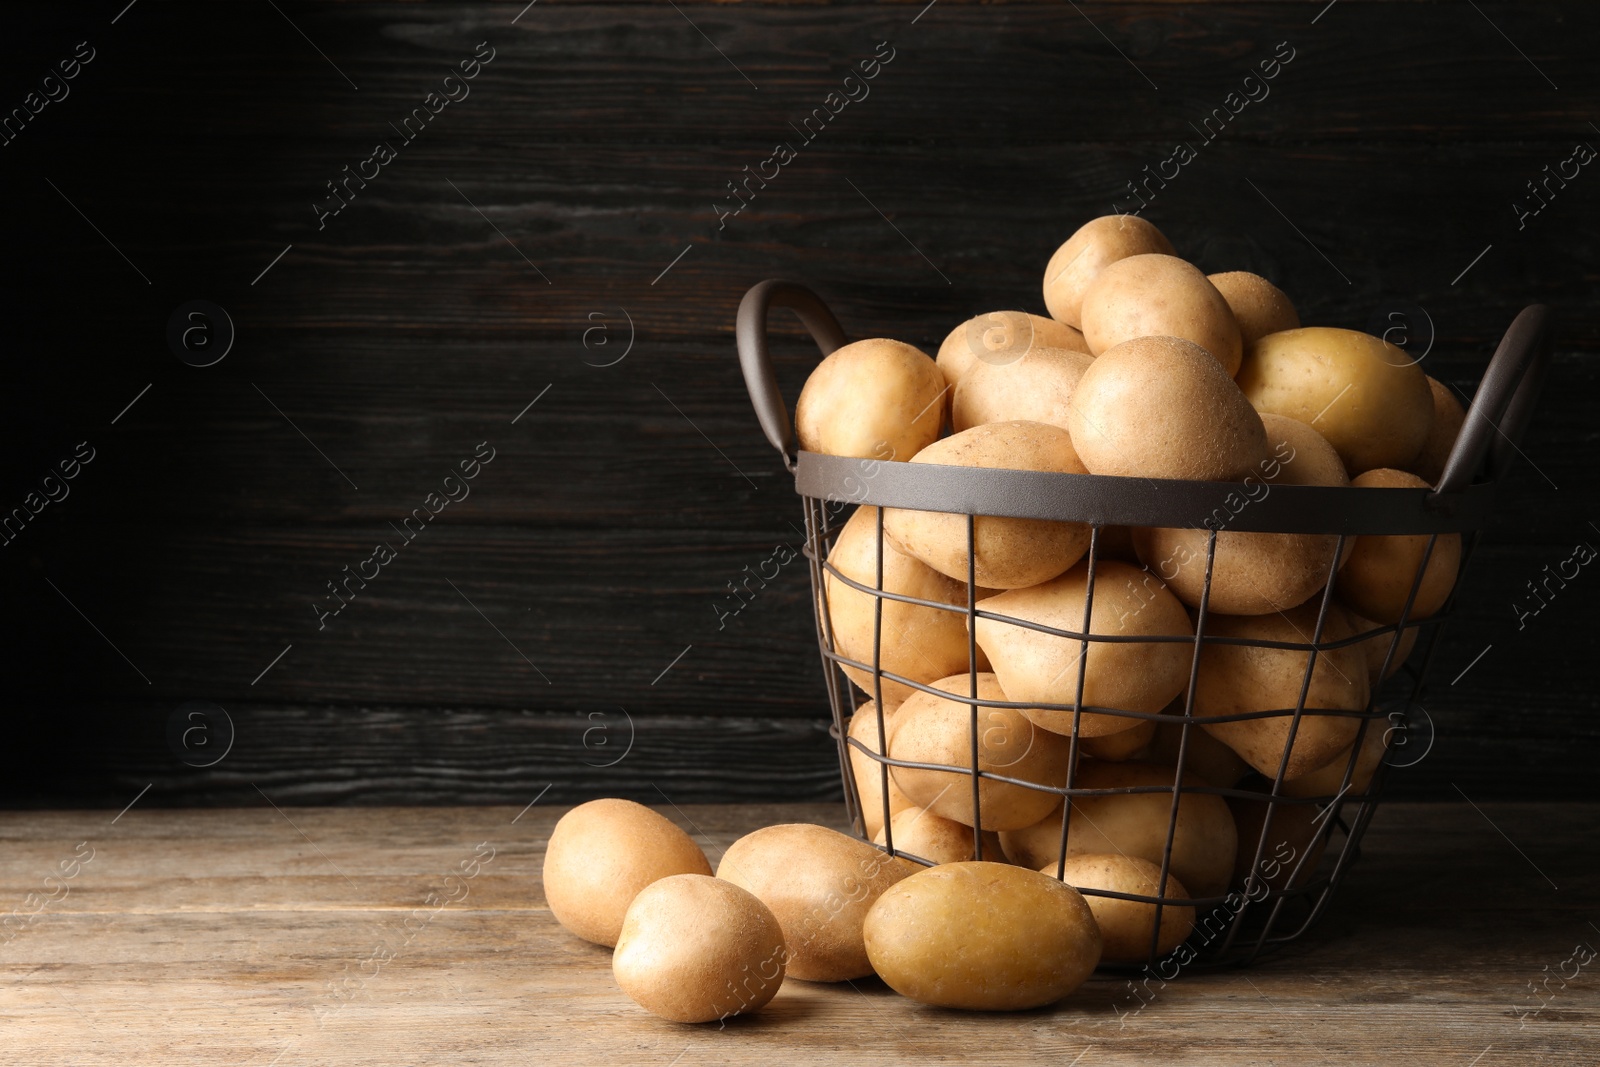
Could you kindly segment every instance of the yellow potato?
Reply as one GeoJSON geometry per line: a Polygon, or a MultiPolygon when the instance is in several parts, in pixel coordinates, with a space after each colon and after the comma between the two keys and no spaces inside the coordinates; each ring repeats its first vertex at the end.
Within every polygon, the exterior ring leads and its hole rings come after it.
{"type": "Polygon", "coordinates": [[[1140,528],[1132,535],[1141,559],[1188,607],[1199,608],[1205,587],[1209,529],[1218,529],[1208,610],[1231,615],[1254,615],[1285,610],[1306,601],[1325,585],[1340,541],[1337,535],[1295,533],[1281,534],[1227,530],[1225,525],[1252,502],[1267,497],[1276,484],[1344,486],[1349,482],[1336,452],[1314,429],[1296,420],[1269,414],[1261,416],[1272,453],[1237,491],[1230,492],[1206,521],[1208,529],[1140,528]]]}
{"type": "MultiPolygon", "coordinates": [[[[1074,789],[1112,789],[1159,786],[1167,792],[1117,793],[1073,797],[1067,855],[1112,853],[1144,859],[1160,865],[1166,847],[1173,803],[1171,790],[1176,774],[1176,768],[1141,762],[1104,763],[1085,761],[1074,778],[1074,789]]],[[[1233,819],[1223,798],[1213,794],[1185,792],[1180,800],[1172,844],[1170,872],[1200,898],[1224,893],[1233,869],[1237,840],[1233,819]]],[[[1007,856],[1016,864],[1040,871],[1060,857],[1061,804],[1053,810],[1032,826],[999,835],[1007,856]]],[[[1183,779],[1187,787],[1210,785],[1191,772],[1183,779]]]]}
{"type": "Polygon", "coordinates": [[[1063,998],[1088,978],[1101,959],[1102,938],[1089,906],[1074,888],[1043,874],[997,862],[949,863],[921,871],[888,890],[871,909],[865,923],[866,946],[874,968],[889,986],[910,999],[936,1006],[974,1010],[1017,1010],[1041,1006],[1063,998]]]}
{"type": "MultiPolygon", "coordinates": [[[[1188,937],[1194,926],[1194,907],[1164,903],[1161,909],[1160,932],[1152,954],[1152,936],[1156,922],[1156,904],[1085,893],[1083,897],[1093,913],[1103,939],[1103,962],[1132,963],[1165,955],[1188,937]]],[[[1163,884],[1159,864],[1120,854],[1084,854],[1067,857],[1061,880],[1079,890],[1102,890],[1168,900],[1190,897],[1181,881],[1169,874],[1163,884]],[[1165,884],[1165,893],[1156,887],[1165,884]]],[[[1056,864],[1048,864],[1040,872],[1052,877],[1056,876],[1056,864]]]]}
{"type": "MultiPolygon", "coordinates": [[[[974,825],[972,777],[972,705],[918,691],[901,705],[888,751],[894,760],[947,766],[951,771],[895,766],[891,773],[905,795],[920,807],[957,822],[974,825]]],[[[979,707],[977,713],[978,770],[1055,788],[1065,785],[1070,755],[1069,739],[1036,727],[1015,708],[979,707]]],[[[1014,783],[982,778],[977,791],[983,830],[1017,829],[1037,821],[1054,804],[1058,795],[1014,783]]],[[[1007,701],[993,674],[978,674],[978,700],[1007,701]]],[[[936,681],[933,687],[965,698],[970,691],[970,676],[962,674],[936,681]]]]}
{"type": "MultiPolygon", "coordinates": [[[[1399,623],[1426,553],[1427,563],[1408,618],[1427,618],[1442,608],[1453,588],[1460,568],[1461,538],[1458,533],[1439,534],[1429,554],[1430,535],[1363,535],[1355,537],[1353,546],[1339,573],[1337,588],[1340,595],[1358,614],[1385,624],[1399,623]]],[[[1381,469],[1367,471],[1352,480],[1352,486],[1366,488],[1429,488],[1420,477],[1397,470],[1381,469]]]]}
{"type": "Polygon", "coordinates": [[[1174,255],[1173,246],[1154,225],[1137,216],[1111,215],[1094,219],[1080,227],[1052,256],[1046,268],[1043,289],[1045,305],[1054,319],[1081,329],[1081,306],[1085,291],[1093,280],[1110,264],[1131,256],[1149,253],[1174,255]]]}
{"type": "Polygon", "coordinates": [[[798,401],[794,420],[800,448],[812,452],[869,459],[906,461],[937,438],[944,424],[949,388],[939,367],[922,351],[901,342],[874,337],[843,346],[821,361],[808,377],[798,401]]]}
{"type": "MultiPolygon", "coordinates": [[[[1282,710],[1277,716],[1202,724],[1204,729],[1227,745],[1267,778],[1276,778],[1289,739],[1293,710],[1300,698],[1310,655],[1307,651],[1207,642],[1201,654],[1193,707],[1196,718],[1282,710]]],[[[1318,653],[1284,775],[1290,780],[1321,766],[1352,741],[1359,726],[1358,718],[1328,712],[1364,710],[1370,694],[1365,655],[1354,645],[1318,653]]],[[[1317,599],[1283,613],[1257,616],[1210,616],[1205,636],[1306,643],[1312,640],[1321,603],[1317,599]]],[[[1330,643],[1356,635],[1343,608],[1331,603],[1321,640],[1330,643]]]]}
{"type": "Polygon", "coordinates": [[[1007,365],[1027,353],[1042,348],[1088,352],[1087,344],[1078,330],[1054,319],[1018,311],[999,311],[977,315],[953,329],[940,346],[935,359],[951,389],[976,365],[1007,365]]]}
{"type": "MultiPolygon", "coordinates": [[[[1089,547],[1090,529],[1086,524],[1011,517],[975,516],[972,533],[976,556],[973,572],[977,585],[992,588],[1011,588],[1034,585],[1060,574],[1079,560],[1089,547]]],[[[912,459],[914,463],[1087,474],[1073,449],[1071,436],[1063,429],[1035,422],[1003,422],[977,426],[931,444],[912,459]]],[[[884,531],[900,550],[964,585],[969,575],[967,515],[886,508],[884,515],[884,531]]]]}
{"type": "Polygon", "coordinates": [[[545,897],[555,918],[569,931],[586,940],[606,946],[615,946],[629,906],[641,889],[665,877],[682,874],[712,874],[703,851],[681,828],[651,809],[628,800],[608,798],[583,803],[564,814],[553,829],[545,853],[542,878],[545,897]]]}
{"type": "MultiPolygon", "coordinates": [[[[982,856],[976,854],[972,827],[943,817],[925,809],[913,806],[896,813],[890,821],[895,852],[939,864],[974,860],[1003,861],[1004,855],[997,832],[982,831],[982,856]]],[[[873,838],[878,845],[889,845],[888,834],[881,830],[873,838]]]]}
{"type": "Polygon", "coordinates": [[[1352,475],[1376,468],[1403,468],[1416,459],[1429,435],[1434,405],[1424,372],[1402,349],[1369,334],[1329,327],[1307,327],[1268,334],[1249,347],[1237,377],[1238,385],[1258,411],[1288,416],[1309,424],[1331,443],[1352,475]]]}
{"type": "MultiPolygon", "coordinates": [[[[1187,685],[1194,647],[1186,642],[1091,642],[1086,656],[1080,640],[1049,634],[980,615],[976,622],[976,639],[989,657],[1002,688],[1014,702],[1072,704],[1077,700],[1080,661],[1083,665],[1082,705],[1156,714],[1187,685]]],[[[1097,564],[1090,635],[1157,637],[1166,636],[1192,637],[1193,628],[1180,602],[1148,572],[1108,559],[1097,564]]],[[[1030,588],[1010,590],[977,602],[981,612],[993,613],[1082,634],[1088,584],[1087,564],[1081,563],[1059,577],[1030,588]]],[[[1129,729],[1127,717],[1083,711],[1077,727],[1080,737],[1098,737],[1129,729]]],[[[1028,708],[1023,714],[1047,730],[1070,735],[1074,725],[1074,711],[1028,708]]]]}
{"type": "MultiPolygon", "coordinates": [[[[1395,636],[1393,632],[1380,633],[1360,643],[1368,665],[1370,683],[1375,689],[1379,682],[1393,675],[1402,667],[1414,648],[1420,632],[1420,627],[1405,627],[1398,646],[1394,652],[1387,671],[1383,670],[1385,660],[1390,654],[1390,648],[1395,636]]],[[[1381,625],[1346,609],[1356,632],[1365,632],[1377,629],[1381,625]]]]}
{"type": "Polygon", "coordinates": [[[1265,278],[1244,270],[1209,275],[1208,279],[1224,298],[1238,323],[1243,344],[1247,346],[1268,334],[1301,327],[1299,316],[1288,296],[1265,278]]]}
{"type": "Polygon", "coordinates": [[[1437,486],[1447,460],[1465,420],[1466,413],[1453,390],[1430,376],[1427,380],[1433,402],[1433,415],[1428,436],[1421,451],[1408,467],[1409,471],[1420,477],[1431,486],[1437,486]]]}
{"type": "MultiPolygon", "coordinates": [[[[890,816],[913,805],[887,773],[887,766],[849,746],[849,754],[865,831],[868,836],[878,835],[884,824],[883,806],[885,777],[887,781],[890,816]]],[[[874,753],[881,752],[875,702],[869,700],[856,710],[849,723],[848,736],[862,743],[874,753]]],[[[893,731],[893,710],[885,714],[884,728],[887,734],[893,731]]]]}
{"type": "Polygon", "coordinates": [[[1242,352],[1241,331],[1225,298],[1198,268],[1175,256],[1152,253],[1127,257],[1105,267],[1084,292],[1082,302],[1082,330],[1090,351],[1097,356],[1128,340],[1153,337],[1177,337],[1193,342],[1214,357],[1229,378],[1239,370],[1242,352]]]}
{"type": "MultiPolygon", "coordinates": [[[[901,551],[885,536],[883,559],[883,588],[889,592],[961,607],[960,613],[884,598],[882,602],[880,669],[924,684],[969,668],[966,621],[967,590],[964,582],[957,582],[901,551]]],[[[870,666],[873,660],[876,595],[852,588],[828,572],[824,582],[835,652],[870,666]]],[[[844,525],[826,560],[848,578],[872,589],[877,582],[877,509],[861,505],[844,525]]],[[[888,705],[896,705],[917,690],[883,677],[881,694],[888,705]]],[[[875,692],[870,671],[844,665],[844,672],[871,697],[875,692]]]]}
{"type": "Polygon", "coordinates": [[[1009,363],[976,362],[954,389],[952,403],[952,428],[958,432],[981,424],[1013,421],[1034,421],[1068,429],[1066,410],[1073,388],[1094,358],[1086,353],[1058,348],[1037,347],[1009,363]]]}
{"type": "Polygon", "coordinates": [[[1073,443],[1081,460],[1092,473],[1140,477],[1238,481],[1257,470],[1269,452],[1261,419],[1222,367],[1201,346],[1175,337],[1147,337],[1127,341],[1101,353],[1083,374],[1068,401],[1068,421],[1073,443]]]}
{"type": "Polygon", "coordinates": [[[612,961],[614,977],[622,991],[646,1010],[671,1021],[689,1023],[707,1022],[759,1009],[771,1000],[784,980],[786,949],[783,934],[773,913],[753,895],[730,883],[706,875],[682,874],[661,879],[640,892],[628,909],[612,961]]]}
{"type": "MultiPolygon", "coordinates": [[[[1190,723],[1184,765],[1209,783],[1217,786],[1233,787],[1253,769],[1232,750],[1196,724],[1190,723]]],[[[1177,766],[1184,724],[1164,723],[1158,727],[1147,758],[1152,762],[1177,766]]],[[[1181,696],[1165,713],[1183,715],[1181,696]]]]}
{"type": "MultiPolygon", "coordinates": [[[[1323,766],[1294,779],[1285,781],[1280,791],[1283,795],[1300,798],[1332,798],[1338,795],[1344,785],[1353,745],[1341,751],[1323,766]]],[[[1391,724],[1385,720],[1372,720],[1367,723],[1354,770],[1351,775],[1347,797],[1358,796],[1366,793],[1387,749],[1391,724]]]]}
{"type": "Polygon", "coordinates": [[[787,948],[787,975],[802,980],[832,982],[864,977],[872,972],[862,940],[862,922],[868,910],[884,891],[919,868],[909,861],[889,856],[868,843],[819,825],[783,824],[758,829],[731,844],[718,865],[717,877],[750,892],[769,908],[780,925],[787,948]]]}
{"type": "Polygon", "coordinates": [[[1316,805],[1279,803],[1273,806],[1267,800],[1228,799],[1240,835],[1232,885],[1244,889],[1253,863],[1259,880],[1270,888],[1280,891],[1305,885],[1311,880],[1326,846],[1329,819],[1321,814],[1316,805]],[[1261,843],[1268,809],[1276,806],[1264,848],[1261,843]],[[1259,848],[1260,860],[1255,860],[1259,848]]]}
{"type": "Polygon", "coordinates": [[[1156,733],[1157,723],[1153,720],[1129,720],[1130,728],[1111,734],[1081,739],[1080,743],[1083,753],[1095,759],[1116,762],[1133,758],[1149,746],[1156,733]]]}

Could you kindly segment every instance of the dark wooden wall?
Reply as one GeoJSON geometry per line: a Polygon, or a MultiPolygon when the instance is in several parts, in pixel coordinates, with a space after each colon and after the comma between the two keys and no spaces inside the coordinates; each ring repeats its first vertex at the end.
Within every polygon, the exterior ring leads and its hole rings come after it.
{"type": "MultiPolygon", "coordinates": [[[[1583,540],[1599,546],[1594,416],[1600,389],[1600,163],[1587,166],[1520,228],[1513,203],[1582,141],[1598,146],[1600,7],[1553,3],[839,3],[174,3],[102,1],[7,12],[0,106],[12,108],[84,39],[96,58],[0,152],[6,218],[5,509],[84,439],[97,456],[0,554],[7,617],[3,796],[12,804],[122,804],[150,783],[152,803],[431,802],[567,800],[610,792],[673,801],[838,796],[802,565],[792,565],[720,629],[726,584],[797,538],[798,500],[753,419],[732,354],[732,314],[744,289],[769,275],[805,280],[831,301],[851,335],[893,335],[932,350],[949,327],[978,310],[1040,307],[1039,277],[1054,245],[1186,140],[1200,149],[1146,212],[1203,269],[1262,271],[1295,296],[1306,322],[1361,327],[1386,310],[1419,305],[1434,325],[1428,371],[1470,390],[1502,329],[1525,302],[1554,303],[1563,317],[1547,396],[1439,656],[1428,705],[1439,736],[1426,760],[1391,779],[1415,797],[1588,795],[1600,704],[1591,681],[1600,577],[1586,569],[1520,629],[1513,601],[1583,540]],[[313,606],[452,471],[484,441],[496,457],[324,630],[313,606]],[[894,59],[743,211],[720,228],[714,205],[883,41],[894,59]],[[493,62],[320,231],[325,183],[356,164],[485,40],[493,62]],[[197,297],[225,307],[238,335],[226,359],[205,369],[180,363],[165,339],[172,310],[197,297]],[[172,716],[189,700],[222,706],[235,728],[231,752],[207,769],[169,744],[172,716]],[[1215,140],[1200,146],[1196,125],[1285,41],[1295,57],[1215,140]]],[[[782,370],[791,398],[816,354],[793,331],[782,370]]]]}

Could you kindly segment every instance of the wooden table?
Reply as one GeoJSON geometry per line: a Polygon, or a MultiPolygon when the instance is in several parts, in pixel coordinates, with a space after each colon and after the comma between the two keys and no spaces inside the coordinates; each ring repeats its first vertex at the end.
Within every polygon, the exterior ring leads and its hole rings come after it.
{"type": "MultiPolygon", "coordinates": [[[[1413,1063],[1474,1065],[1595,1063],[1600,1057],[1600,961],[1557,978],[1577,944],[1600,945],[1600,872],[1589,835],[1600,805],[1461,804],[1394,804],[1378,814],[1361,860],[1326,919],[1301,946],[1250,969],[1180,977],[1135,1016],[1124,980],[1098,977],[1055,1008],[1013,1015],[977,1015],[919,1007],[872,980],[836,986],[789,982],[763,1013],[719,1027],[673,1025],[643,1013],[614,987],[607,951],[571,938],[551,919],[539,887],[543,848],[561,807],[253,809],[12,812],[0,814],[0,901],[20,909],[28,893],[56,898],[0,936],[0,1062],[23,1064],[608,1064],[983,1062],[1073,1064],[1413,1063]],[[1553,993],[1542,1007],[1528,988],[1547,980],[1553,993]]],[[[703,842],[714,861],[739,833],[780,820],[840,824],[842,807],[831,805],[662,807],[703,842]]]]}

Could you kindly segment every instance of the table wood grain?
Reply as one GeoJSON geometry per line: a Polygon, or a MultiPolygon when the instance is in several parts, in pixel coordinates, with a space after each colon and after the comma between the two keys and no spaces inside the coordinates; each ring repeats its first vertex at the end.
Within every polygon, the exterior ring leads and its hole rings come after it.
{"type": "MultiPolygon", "coordinates": [[[[276,808],[265,793],[252,808],[0,813],[0,902],[14,909],[31,893],[58,898],[0,939],[0,1061],[29,1065],[514,1064],[842,1064],[922,1062],[1251,1065],[1267,1064],[1592,1065],[1600,1055],[1600,976],[1570,963],[1575,946],[1600,944],[1600,865],[1587,841],[1600,804],[1392,804],[1378,811],[1361,858],[1323,922],[1300,943],[1247,969],[1181,975],[1139,1007],[1124,978],[1097,977],[1053,1008],[1003,1016],[919,1007],[874,980],[835,985],[788,981],[767,1010],[723,1027],[670,1024],[642,1012],[614,986],[607,951],[567,935],[551,918],[539,885],[543,850],[562,803],[519,807],[276,808]],[[68,880],[44,884],[64,861],[92,854],[68,880]]],[[[665,800],[657,808],[700,840],[713,862],[737,836],[761,825],[794,820],[841,826],[838,805],[677,805],[665,800]]]]}

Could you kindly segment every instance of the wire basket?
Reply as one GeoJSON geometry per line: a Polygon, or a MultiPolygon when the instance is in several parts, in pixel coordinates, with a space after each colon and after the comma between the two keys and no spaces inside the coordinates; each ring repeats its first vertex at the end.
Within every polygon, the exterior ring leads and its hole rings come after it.
{"type": "MultiPolygon", "coordinates": [[[[1185,798],[1192,805],[1227,803],[1236,821],[1236,869],[1225,890],[1180,897],[1083,888],[1083,893],[1155,905],[1145,968],[1175,959],[1187,968],[1244,964],[1301,936],[1322,914],[1353,861],[1380,798],[1388,766],[1415,761],[1415,721],[1442,622],[1452,614],[1460,576],[1441,609],[1419,620],[1411,617],[1427,565],[1442,535],[1459,534],[1463,570],[1537,398],[1548,360],[1549,310],[1533,305],[1520,312],[1496,349],[1435,490],[1278,485],[1228,518],[1228,531],[1323,535],[1333,539],[1328,582],[1310,601],[1316,620],[1303,640],[1279,641],[1207,633],[1222,615],[1209,610],[1218,528],[1204,521],[1240,483],[1145,479],[855,459],[798,451],[768,350],[765,327],[773,305],[794,310],[825,356],[847,343],[835,317],[813,292],[795,283],[770,279],[751,288],[739,307],[736,336],[745,381],[763,432],[794,476],[803,507],[817,631],[849,815],[857,834],[893,855],[930,862],[894,846],[890,766],[962,776],[970,783],[974,858],[1006,860],[981,829],[983,783],[1004,783],[1061,796],[1055,875],[1063,877],[1073,833],[1095,798],[1152,794],[1168,808],[1156,892],[1167,893],[1185,798]],[[1193,646],[1186,689],[1157,714],[1084,703],[1090,647],[1131,638],[1092,633],[1096,568],[1106,568],[1115,526],[1205,530],[1205,579],[1190,636],[1164,638],[1193,646]],[[974,529],[977,515],[1069,521],[1091,528],[1081,630],[1061,629],[979,608],[974,529]],[[884,507],[965,515],[968,569],[964,604],[921,598],[884,589],[884,507]],[[1424,534],[1428,539],[1398,621],[1337,638],[1325,633],[1350,537],[1424,534]],[[1073,701],[1055,704],[979,698],[978,621],[1015,625],[1077,644],[1080,665],[1073,701]],[[1299,698],[1292,707],[1228,715],[1195,715],[1195,690],[1204,651],[1223,645],[1276,649],[1306,656],[1299,698]],[[883,612],[887,601],[963,616],[967,634],[966,693],[950,693],[883,666],[883,612]],[[981,766],[979,715],[984,708],[1027,708],[1071,715],[1064,785],[1049,785],[981,766]],[[888,757],[884,685],[936,694],[971,707],[969,761],[964,765],[919,763],[888,757]],[[1155,722],[1164,734],[1172,779],[1096,788],[1083,786],[1080,727],[1086,714],[1155,722]],[[1288,719],[1283,755],[1274,776],[1260,772],[1228,787],[1208,783],[1191,765],[1208,740],[1201,727],[1257,718],[1288,719]],[[1317,663],[1335,651],[1373,640],[1386,645],[1364,709],[1306,707],[1317,663]],[[1350,717],[1359,723],[1347,759],[1298,786],[1284,774],[1306,713],[1350,717]],[[876,505],[876,580],[847,577],[828,558],[851,504],[876,505]],[[873,597],[871,656],[850,657],[840,650],[829,607],[830,587],[873,597]],[[1193,907],[1194,929],[1182,946],[1162,948],[1162,911],[1171,907],[1193,907]],[[857,685],[872,697],[877,729],[867,722],[867,743],[849,732],[858,704],[857,685]],[[877,806],[865,812],[858,768],[866,768],[877,806]]],[[[1111,972],[1141,964],[1106,965],[1111,972]]]]}

